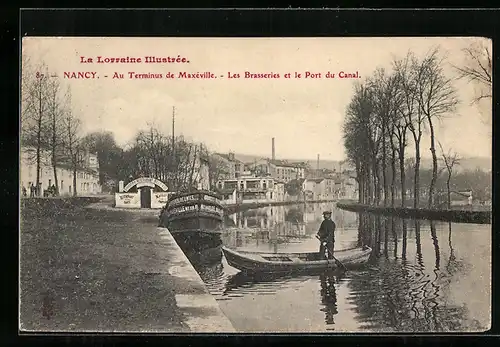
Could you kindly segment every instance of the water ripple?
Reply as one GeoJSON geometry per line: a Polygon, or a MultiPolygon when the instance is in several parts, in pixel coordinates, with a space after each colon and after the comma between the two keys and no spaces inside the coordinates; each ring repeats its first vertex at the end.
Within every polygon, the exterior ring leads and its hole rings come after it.
{"type": "MultiPolygon", "coordinates": [[[[462,292],[464,284],[474,282],[473,264],[481,264],[483,259],[476,258],[467,251],[473,247],[484,247],[485,238],[479,233],[473,238],[465,236],[475,231],[476,225],[467,226],[455,231],[450,224],[437,224],[421,221],[404,221],[395,219],[336,212],[339,230],[336,248],[352,245],[369,244],[374,250],[369,264],[361,269],[347,272],[342,278],[331,274],[295,277],[248,277],[229,266],[223,258],[209,261],[207,257],[198,264],[190,259],[216,300],[223,302],[226,314],[240,330],[263,331],[286,329],[292,325],[301,327],[318,326],[324,330],[397,332],[449,332],[466,331],[487,326],[487,320],[472,319],[469,310],[483,293],[466,296],[462,292]],[[282,317],[284,312],[290,312],[289,317],[295,321],[267,320],[258,315],[263,310],[269,314],[282,317]],[[247,316],[243,320],[241,315],[242,309],[247,316]],[[295,301],[297,305],[289,306],[295,301]]],[[[317,249],[317,242],[311,237],[317,229],[322,210],[335,208],[326,206],[315,207],[309,205],[296,208],[264,209],[258,213],[249,211],[241,220],[235,217],[235,224],[244,223],[243,219],[254,219],[253,223],[260,224],[259,219],[267,223],[271,217],[286,218],[287,211],[293,210],[294,220],[304,221],[305,228],[301,229],[301,243],[291,243],[292,238],[286,229],[288,224],[280,224],[277,232],[236,228],[224,234],[223,241],[226,246],[277,252],[292,251],[309,251],[317,249]],[[255,237],[258,231],[263,235],[255,237]]]]}

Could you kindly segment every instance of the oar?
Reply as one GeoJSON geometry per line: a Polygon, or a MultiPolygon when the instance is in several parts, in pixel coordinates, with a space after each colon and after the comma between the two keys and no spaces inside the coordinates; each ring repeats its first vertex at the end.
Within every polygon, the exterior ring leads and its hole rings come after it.
{"type": "MultiPolygon", "coordinates": [[[[327,248],[327,250],[332,256],[338,266],[342,267],[344,271],[347,271],[347,269],[345,265],[334,256],[334,253],[332,249],[327,248]]],[[[316,238],[321,242],[323,241],[316,235],[316,238]]],[[[328,243],[327,244],[328,246],[328,243]]]]}

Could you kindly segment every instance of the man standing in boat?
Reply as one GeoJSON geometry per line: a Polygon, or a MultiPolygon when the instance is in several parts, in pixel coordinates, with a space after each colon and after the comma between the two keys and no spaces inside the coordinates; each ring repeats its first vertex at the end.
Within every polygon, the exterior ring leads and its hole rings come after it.
{"type": "Polygon", "coordinates": [[[334,234],[336,226],[331,218],[332,212],[328,211],[323,212],[324,219],[322,222],[317,235],[320,241],[320,254],[325,255],[325,248],[328,252],[328,258],[333,259],[334,242],[335,240],[334,234]]]}

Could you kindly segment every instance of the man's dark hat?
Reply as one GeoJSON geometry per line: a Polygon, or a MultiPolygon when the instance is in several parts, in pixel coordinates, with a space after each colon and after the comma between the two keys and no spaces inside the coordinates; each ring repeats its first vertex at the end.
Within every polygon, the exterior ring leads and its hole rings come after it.
{"type": "Polygon", "coordinates": [[[333,213],[330,211],[325,211],[324,210],[323,215],[330,215],[333,213]]]}

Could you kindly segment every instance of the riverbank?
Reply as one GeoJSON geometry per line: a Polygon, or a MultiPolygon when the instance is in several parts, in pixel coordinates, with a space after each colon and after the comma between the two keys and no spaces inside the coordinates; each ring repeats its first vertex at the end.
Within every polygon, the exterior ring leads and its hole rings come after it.
{"type": "Polygon", "coordinates": [[[201,279],[167,229],[157,227],[157,219],[144,218],[148,215],[97,207],[110,204],[98,198],[23,199],[21,203],[20,262],[20,331],[87,332],[234,332],[232,325],[223,314],[215,300],[209,293],[201,279]]]}
{"type": "Polygon", "coordinates": [[[265,207],[274,206],[281,206],[294,205],[312,203],[323,203],[334,202],[338,200],[327,199],[329,200],[308,200],[306,201],[302,200],[288,201],[270,202],[254,203],[250,203],[232,204],[224,205],[226,214],[231,214],[247,210],[265,207]]]}
{"type": "Polygon", "coordinates": [[[407,207],[395,207],[373,206],[354,203],[338,203],[337,206],[342,209],[353,212],[370,213],[403,218],[422,219],[446,221],[451,222],[462,223],[491,224],[491,211],[452,210],[417,208],[418,209],[407,207]]]}

